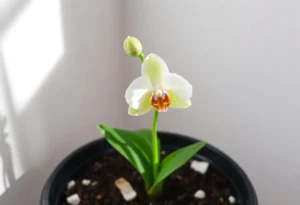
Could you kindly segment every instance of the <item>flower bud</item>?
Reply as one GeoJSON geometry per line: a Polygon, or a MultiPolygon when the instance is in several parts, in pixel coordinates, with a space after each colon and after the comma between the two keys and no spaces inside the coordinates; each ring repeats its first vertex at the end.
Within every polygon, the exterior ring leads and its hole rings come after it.
{"type": "Polygon", "coordinates": [[[128,36],[125,40],[124,43],[124,49],[126,53],[130,56],[135,56],[135,57],[140,55],[142,52],[142,46],[140,42],[137,38],[128,36]]]}

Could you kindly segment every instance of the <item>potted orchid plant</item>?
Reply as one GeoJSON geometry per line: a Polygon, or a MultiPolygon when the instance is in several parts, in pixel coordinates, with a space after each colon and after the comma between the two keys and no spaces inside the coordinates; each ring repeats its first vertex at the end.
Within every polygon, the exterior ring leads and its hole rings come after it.
{"type": "Polygon", "coordinates": [[[254,205],[258,204],[255,192],[248,178],[238,165],[222,152],[206,143],[195,139],[172,133],[157,131],[158,118],[160,113],[166,112],[170,108],[187,108],[191,106],[192,88],[189,82],[179,75],[174,73],[170,73],[167,65],[163,59],[155,54],[150,54],[145,57],[140,41],[134,37],[127,37],[124,42],[124,50],[130,56],[139,58],[142,64],[141,69],[141,75],[130,84],[125,93],[125,100],[129,106],[128,114],[134,116],[140,116],[153,110],[152,129],[128,130],[114,128],[101,123],[97,126],[104,138],[90,143],[77,150],[66,158],[54,171],[46,183],[41,198],[41,205],[116,204],[129,204],[133,205],[146,204],[158,205],[173,204],[200,204],[204,205],[213,204],[219,205],[233,204],[254,205]]]}
{"type": "Polygon", "coordinates": [[[193,156],[206,144],[203,142],[197,142],[193,144],[177,150],[171,153],[161,162],[160,159],[160,145],[157,133],[157,124],[159,113],[165,112],[170,108],[186,108],[191,106],[192,87],[189,82],[179,75],[169,72],[167,65],[162,58],[155,54],[150,54],[145,58],[142,52],[142,44],[134,37],[126,37],[124,44],[124,49],[129,56],[138,57],[142,61],[141,75],[132,82],[127,89],[125,95],[125,99],[129,106],[128,113],[133,116],[139,116],[153,110],[152,130],[144,130],[132,131],[115,129],[105,125],[98,125],[99,130],[105,137],[109,143],[135,167],[144,179],[146,190],[150,197],[158,197],[161,193],[165,178],[188,161],[193,156]]]}

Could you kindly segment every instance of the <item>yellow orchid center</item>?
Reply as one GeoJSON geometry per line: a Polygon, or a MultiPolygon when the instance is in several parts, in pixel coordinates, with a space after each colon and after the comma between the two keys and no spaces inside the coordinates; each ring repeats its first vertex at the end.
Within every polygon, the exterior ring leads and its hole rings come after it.
{"type": "Polygon", "coordinates": [[[167,93],[163,90],[156,90],[158,91],[153,91],[151,98],[151,103],[152,107],[156,109],[157,111],[162,112],[166,112],[170,106],[170,99],[167,93]]]}

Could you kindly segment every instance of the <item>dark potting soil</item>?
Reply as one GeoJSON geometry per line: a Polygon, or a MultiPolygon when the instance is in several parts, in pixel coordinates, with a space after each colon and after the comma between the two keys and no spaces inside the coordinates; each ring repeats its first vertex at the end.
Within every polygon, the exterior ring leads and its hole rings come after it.
{"type": "Polygon", "coordinates": [[[66,200],[67,197],[73,194],[77,193],[81,200],[80,205],[230,205],[228,199],[230,195],[236,196],[230,184],[224,175],[210,167],[209,168],[205,175],[203,175],[195,171],[190,168],[190,163],[187,163],[168,177],[165,181],[162,195],[154,201],[149,199],[145,191],[143,180],[139,174],[131,165],[128,161],[121,156],[117,155],[106,156],[83,167],[74,178],[76,185],[69,190],[66,190],[62,199],[62,205],[69,205],[66,200]],[[133,201],[126,202],[123,198],[119,190],[115,185],[115,180],[122,177],[129,181],[133,188],[137,192],[137,196],[133,201]],[[196,199],[194,196],[195,192],[200,189],[205,191],[205,199],[196,199]],[[87,186],[81,183],[83,179],[87,179],[91,180],[91,184],[87,186]],[[97,182],[96,186],[93,182],[97,182]]]}

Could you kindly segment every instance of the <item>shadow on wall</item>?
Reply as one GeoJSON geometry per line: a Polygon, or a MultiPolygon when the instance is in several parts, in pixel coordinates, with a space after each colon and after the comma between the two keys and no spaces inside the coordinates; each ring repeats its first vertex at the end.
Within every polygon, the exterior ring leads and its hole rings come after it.
{"type": "MultiPolygon", "coordinates": [[[[3,89],[6,113],[7,119],[13,131],[9,136],[15,149],[10,148],[6,142],[7,136],[3,131],[0,137],[0,153],[5,164],[5,170],[9,183],[5,184],[6,190],[0,197],[0,205],[23,204],[37,204],[44,182],[56,165],[69,153],[79,146],[100,136],[96,128],[97,124],[103,122],[119,127],[123,127],[123,118],[128,110],[124,102],[121,75],[118,69],[122,68],[120,59],[122,54],[122,41],[121,22],[118,21],[122,4],[117,1],[101,1],[93,0],[88,3],[82,1],[66,0],[62,1],[58,0],[43,2],[36,0],[13,2],[18,4],[9,11],[7,17],[2,18],[0,28],[0,78],[0,89],[3,89]],[[17,172],[13,157],[19,157],[24,173],[15,179],[13,171],[17,172]]],[[[4,127],[6,120],[2,117],[0,127],[4,127]]]]}
{"type": "Polygon", "coordinates": [[[40,180],[40,176],[41,174],[38,170],[34,170],[34,169],[29,172],[27,172],[8,189],[6,190],[4,194],[0,196],[0,204],[3,205],[13,205],[22,204],[26,205],[33,204],[38,204],[38,200],[37,198],[33,199],[31,198],[33,193],[31,192],[41,191],[36,189],[34,184],[34,180],[40,180]]]}
{"type": "Polygon", "coordinates": [[[28,201],[27,197],[30,196],[31,188],[31,184],[33,183],[33,179],[37,179],[37,172],[33,170],[29,173],[27,173],[23,176],[16,182],[13,169],[12,158],[12,151],[10,146],[7,140],[9,136],[6,130],[7,118],[0,114],[0,157],[2,160],[2,171],[0,168],[0,179],[3,183],[4,189],[4,194],[0,196],[0,204],[6,205],[11,204],[21,204],[28,201]]]}
{"type": "Polygon", "coordinates": [[[5,190],[9,188],[11,186],[13,186],[15,180],[13,170],[12,159],[12,155],[10,146],[6,140],[8,136],[8,132],[7,134],[5,130],[6,125],[6,121],[7,119],[3,116],[2,116],[0,112],[0,157],[2,160],[2,170],[0,170],[0,175],[2,172],[2,176],[0,176],[2,179],[3,185],[5,190]]]}

